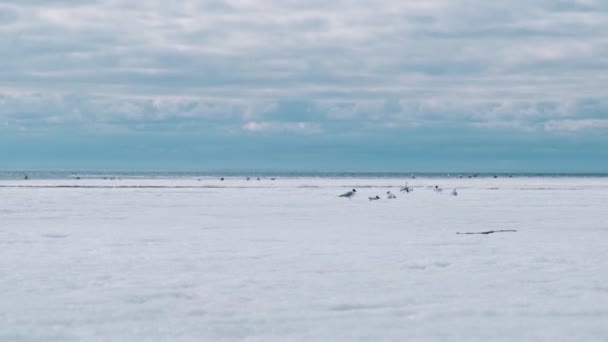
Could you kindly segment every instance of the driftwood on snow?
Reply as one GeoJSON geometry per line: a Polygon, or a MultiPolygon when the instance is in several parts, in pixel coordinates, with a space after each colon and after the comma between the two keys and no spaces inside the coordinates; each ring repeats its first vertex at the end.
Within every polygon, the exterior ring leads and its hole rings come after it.
{"type": "Polygon", "coordinates": [[[468,232],[460,233],[462,232],[457,232],[457,234],[462,235],[467,235],[478,234],[485,235],[494,233],[511,232],[517,232],[517,230],[489,230],[491,231],[475,232],[468,232]]]}

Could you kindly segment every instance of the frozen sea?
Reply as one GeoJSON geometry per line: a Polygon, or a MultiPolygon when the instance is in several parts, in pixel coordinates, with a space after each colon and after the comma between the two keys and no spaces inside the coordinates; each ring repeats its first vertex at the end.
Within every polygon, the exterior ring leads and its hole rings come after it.
{"type": "Polygon", "coordinates": [[[429,178],[405,179],[396,178],[296,177],[247,181],[243,177],[161,178],[0,180],[0,341],[608,341],[608,177],[429,178]],[[456,232],[475,232],[511,228],[518,232],[459,236],[456,232]],[[337,197],[353,187],[359,191],[352,200],[337,197]],[[415,190],[407,195],[398,191],[406,180],[415,190]],[[398,196],[394,201],[385,199],[389,189],[398,196]],[[368,202],[368,196],[382,196],[380,201],[368,202]],[[429,188],[436,185],[445,189],[441,194],[429,188]],[[459,196],[450,196],[451,189],[458,188],[459,196]]]}

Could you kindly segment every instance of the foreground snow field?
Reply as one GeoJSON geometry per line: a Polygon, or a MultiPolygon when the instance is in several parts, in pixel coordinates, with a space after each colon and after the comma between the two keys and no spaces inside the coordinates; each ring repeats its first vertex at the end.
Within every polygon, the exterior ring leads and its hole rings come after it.
{"type": "Polygon", "coordinates": [[[608,337],[608,178],[409,179],[414,192],[407,194],[398,191],[406,180],[297,178],[272,180],[206,179],[56,180],[0,181],[0,341],[460,341],[605,341],[608,337]],[[517,232],[486,235],[459,235],[455,233],[514,228],[517,232]],[[353,200],[336,197],[354,187],[359,191],[353,200]],[[439,194],[427,187],[437,185],[445,189],[439,194]],[[397,199],[386,200],[388,189],[397,195],[397,199]],[[366,198],[377,195],[383,200],[371,202],[366,198]],[[458,187],[458,197],[449,196],[453,188],[458,187]]]}

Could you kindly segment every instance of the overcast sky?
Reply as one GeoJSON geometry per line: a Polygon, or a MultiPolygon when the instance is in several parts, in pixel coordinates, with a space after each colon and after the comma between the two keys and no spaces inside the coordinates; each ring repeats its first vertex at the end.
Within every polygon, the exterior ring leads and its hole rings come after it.
{"type": "Polygon", "coordinates": [[[420,1],[406,0],[239,0],[183,1],[147,0],[0,0],[0,169],[32,168],[71,169],[295,170],[352,171],[608,171],[608,0],[513,0],[509,1],[433,0],[420,1]]]}

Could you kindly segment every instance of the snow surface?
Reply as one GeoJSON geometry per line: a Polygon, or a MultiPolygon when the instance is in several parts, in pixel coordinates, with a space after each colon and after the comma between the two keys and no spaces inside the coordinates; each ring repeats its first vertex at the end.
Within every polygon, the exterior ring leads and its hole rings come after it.
{"type": "Polygon", "coordinates": [[[193,179],[55,180],[0,180],[0,341],[489,341],[604,341],[608,340],[608,178],[392,179],[301,178],[249,180],[241,178],[221,180],[212,178],[193,179]],[[483,235],[459,235],[455,233],[515,228],[518,232],[483,235]],[[352,201],[336,196],[354,187],[359,191],[352,201]],[[416,190],[408,195],[397,190],[407,181],[416,190]],[[388,189],[399,197],[394,200],[385,200],[388,189]],[[439,194],[428,188],[437,184],[445,190],[439,194]],[[381,195],[382,201],[368,202],[368,196],[381,195]],[[449,196],[456,186],[459,196],[449,196]]]}

